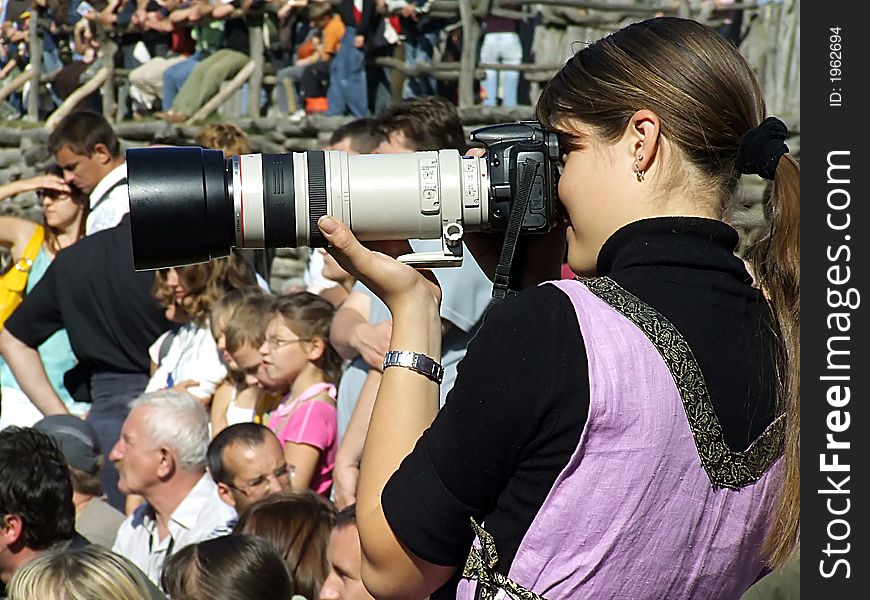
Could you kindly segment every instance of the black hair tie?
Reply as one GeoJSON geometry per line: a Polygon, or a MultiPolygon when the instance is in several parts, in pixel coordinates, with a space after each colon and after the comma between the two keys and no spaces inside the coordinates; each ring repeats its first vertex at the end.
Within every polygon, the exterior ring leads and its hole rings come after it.
{"type": "Polygon", "coordinates": [[[789,151],[788,147],[784,142],[788,133],[786,125],[776,117],[767,117],[760,125],[746,132],[740,140],[735,165],[736,170],[742,174],[756,174],[768,180],[774,180],[778,163],[782,155],[789,151]]]}

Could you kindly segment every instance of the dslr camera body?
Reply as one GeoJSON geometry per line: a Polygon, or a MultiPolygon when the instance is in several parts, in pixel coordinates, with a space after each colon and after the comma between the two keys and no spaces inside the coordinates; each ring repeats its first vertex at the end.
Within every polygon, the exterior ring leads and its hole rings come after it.
{"type": "Polygon", "coordinates": [[[492,125],[473,131],[470,139],[484,146],[486,157],[461,156],[457,150],[426,151],[402,154],[352,155],[337,151],[314,151],[278,154],[249,154],[225,159],[221,151],[190,147],[131,148],[126,153],[134,262],[138,270],[193,264],[228,255],[233,248],[323,247],[327,245],[316,224],[326,213],[346,223],[360,240],[442,239],[441,252],[408,254],[398,259],[418,267],[458,266],[462,259],[462,237],[465,231],[507,231],[512,218],[521,235],[547,233],[555,225],[559,206],[557,192],[561,155],[557,135],[544,131],[536,121],[492,125]]]}

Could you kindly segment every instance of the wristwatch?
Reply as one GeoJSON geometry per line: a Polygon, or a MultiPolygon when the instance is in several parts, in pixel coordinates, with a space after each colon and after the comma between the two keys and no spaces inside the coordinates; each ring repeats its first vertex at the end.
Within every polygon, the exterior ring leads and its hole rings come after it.
{"type": "Polygon", "coordinates": [[[430,357],[420,353],[409,351],[388,351],[385,356],[383,367],[384,369],[394,366],[398,366],[410,369],[424,376],[440,385],[443,378],[444,370],[443,366],[430,357]]]}

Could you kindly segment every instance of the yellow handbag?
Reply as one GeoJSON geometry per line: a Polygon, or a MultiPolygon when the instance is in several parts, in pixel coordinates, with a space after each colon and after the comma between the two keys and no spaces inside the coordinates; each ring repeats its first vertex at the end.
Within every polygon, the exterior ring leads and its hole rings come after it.
{"type": "Polygon", "coordinates": [[[25,249],[23,256],[0,277],[0,328],[21,302],[24,296],[30,270],[44,239],[44,230],[42,226],[37,226],[25,249]]]}

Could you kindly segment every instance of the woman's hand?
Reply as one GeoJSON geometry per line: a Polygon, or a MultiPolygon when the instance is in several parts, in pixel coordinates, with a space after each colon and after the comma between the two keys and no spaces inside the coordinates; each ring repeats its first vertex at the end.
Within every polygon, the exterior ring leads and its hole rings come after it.
{"type": "Polygon", "coordinates": [[[40,175],[30,178],[11,182],[0,187],[0,200],[23,193],[40,190],[45,190],[56,191],[62,193],[71,193],[70,188],[63,179],[55,175],[45,174],[47,175],[40,175]]]}
{"type": "Polygon", "coordinates": [[[383,251],[377,251],[363,246],[356,238],[347,226],[330,216],[323,216],[317,224],[327,240],[333,246],[327,250],[345,270],[361,281],[379,297],[395,314],[396,310],[418,308],[423,309],[427,303],[434,307],[436,316],[441,296],[441,291],[434,276],[430,271],[419,271],[398,261],[393,257],[407,253],[411,246],[406,242],[370,244],[372,248],[377,248],[383,251]]]}

